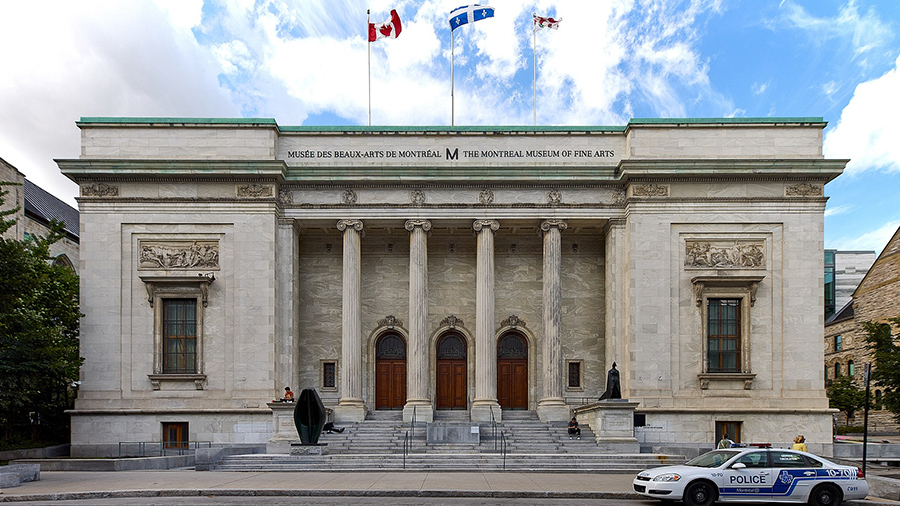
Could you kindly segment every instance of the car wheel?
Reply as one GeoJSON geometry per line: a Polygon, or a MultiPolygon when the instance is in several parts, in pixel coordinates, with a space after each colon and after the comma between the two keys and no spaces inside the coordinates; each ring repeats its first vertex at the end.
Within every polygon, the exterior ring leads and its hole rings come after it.
{"type": "Polygon", "coordinates": [[[709,506],[715,503],[717,494],[715,489],[709,482],[696,482],[688,486],[682,499],[686,506],[709,506]]]}
{"type": "Polygon", "coordinates": [[[809,499],[809,504],[815,506],[836,506],[840,504],[842,500],[842,495],[840,490],[836,487],[832,485],[820,485],[813,490],[809,499]]]}

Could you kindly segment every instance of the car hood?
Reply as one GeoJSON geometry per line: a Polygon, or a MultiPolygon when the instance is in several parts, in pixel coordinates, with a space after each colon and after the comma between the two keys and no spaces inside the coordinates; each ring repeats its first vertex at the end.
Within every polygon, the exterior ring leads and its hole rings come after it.
{"type": "Polygon", "coordinates": [[[705,468],[694,467],[693,466],[681,466],[667,466],[645,470],[638,473],[638,476],[652,478],[663,474],[676,473],[684,475],[689,474],[695,474],[703,470],[705,468]]]}

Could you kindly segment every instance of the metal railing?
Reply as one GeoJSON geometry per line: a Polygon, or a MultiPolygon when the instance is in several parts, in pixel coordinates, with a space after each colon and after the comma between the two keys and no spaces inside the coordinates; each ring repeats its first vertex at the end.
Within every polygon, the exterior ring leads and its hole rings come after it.
{"type": "MultiPolygon", "coordinates": [[[[491,422],[491,436],[494,442],[494,451],[498,451],[498,442],[497,437],[498,427],[493,411],[494,411],[493,406],[490,406],[491,422]]],[[[502,430],[501,433],[502,435],[502,430]]]]}
{"type": "Polygon", "coordinates": [[[406,431],[403,444],[403,469],[406,470],[406,461],[409,450],[411,446],[411,440],[409,431],[406,431]]]}
{"type": "Polygon", "coordinates": [[[504,432],[500,431],[501,439],[501,451],[503,463],[503,468],[505,471],[506,467],[507,443],[507,441],[504,432]]]}
{"type": "Polygon", "coordinates": [[[207,441],[170,441],[166,442],[118,442],[118,458],[129,457],[165,456],[170,455],[182,455],[194,451],[198,448],[211,448],[211,442],[207,441]]]}
{"type": "Polygon", "coordinates": [[[417,416],[416,407],[414,404],[413,408],[413,412],[410,426],[412,434],[413,438],[415,434],[415,428],[417,420],[417,416]]]}

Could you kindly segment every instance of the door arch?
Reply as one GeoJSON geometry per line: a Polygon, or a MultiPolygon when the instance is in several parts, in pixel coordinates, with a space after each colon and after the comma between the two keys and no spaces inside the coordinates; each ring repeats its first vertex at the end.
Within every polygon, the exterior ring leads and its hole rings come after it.
{"type": "Polygon", "coordinates": [[[447,332],[439,337],[436,349],[436,397],[435,404],[437,409],[451,410],[456,409],[467,409],[467,349],[465,337],[456,332],[447,332]]]}
{"type": "Polygon", "coordinates": [[[517,331],[505,332],[499,339],[497,346],[497,394],[498,402],[503,409],[528,409],[528,342],[524,335],[517,331]]]}
{"type": "Polygon", "coordinates": [[[376,382],[375,409],[385,409],[389,410],[402,409],[406,402],[406,360],[407,356],[406,343],[402,336],[395,332],[388,332],[379,337],[376,342],[376,351],[375,355],[376,371],[375,384],[376,382]]]}

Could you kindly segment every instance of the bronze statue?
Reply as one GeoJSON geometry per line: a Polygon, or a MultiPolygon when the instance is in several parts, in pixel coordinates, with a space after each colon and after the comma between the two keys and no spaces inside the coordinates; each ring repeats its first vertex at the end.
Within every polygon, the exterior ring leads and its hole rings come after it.
{"type": "Polygon", "coordinates": [[[616,399],[620,399],[622,398],[621,394],[619,373],[616,368],[616,364],[614,361],[611,368],[608,373],[605,392],[600,396],[599,400],[616,399]]]}
{"type": "Polygon", "coordinates": [[[306,445],[313,444],[317,444],[319,437],[326,422],[326,412],[323,404],[315,389],[304,389],[301,393],[294,410],[294,419],[302,444],[306,445]]]}

